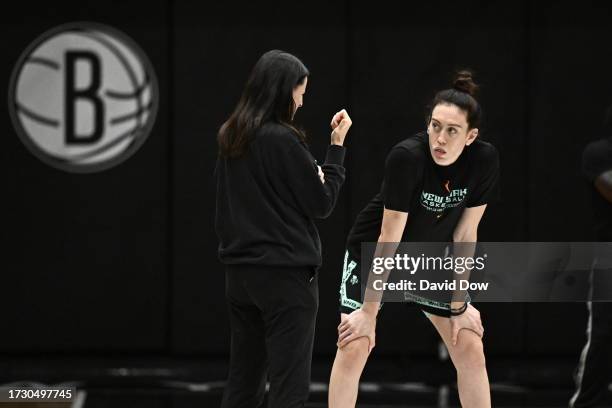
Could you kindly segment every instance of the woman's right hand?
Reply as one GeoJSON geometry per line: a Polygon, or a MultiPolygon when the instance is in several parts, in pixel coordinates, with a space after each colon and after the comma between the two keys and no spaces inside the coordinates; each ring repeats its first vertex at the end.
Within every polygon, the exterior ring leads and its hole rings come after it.
{"type": "Polygon", "coordinates": [[[347,133],[352,124],[352,121],[345,109],[342,109],[333,116],[331,123],[332,132],[331,135],[331,144],[339,145],[342,146],[347,133]]]}
{"type": "Polygon", "coordinates": [[[342,319],[342,321],[338,327],[338,331],[339,335],[337,345],[340,349],[355,339],[362,337],[367,337],[369,341],[368,353],[375,347],[375,340],[376,318],[375,314],[367,312],[362,309],[357,309],[342,319]]]}

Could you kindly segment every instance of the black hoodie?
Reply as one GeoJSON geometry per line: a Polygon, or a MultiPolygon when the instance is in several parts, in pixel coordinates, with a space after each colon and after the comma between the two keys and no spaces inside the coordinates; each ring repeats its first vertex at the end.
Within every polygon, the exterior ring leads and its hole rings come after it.
{"type": "Polygon", "coordinates": [[[321,242],[314,222],[314,218],[327,218],[333,209],[345,178],[344,160],[345,148],[337,145],[329,145],[325,162],[321,166],[325,176],[325,184],[320,181],[316,161],[306,146],[291,129],[278,123],[271,122],[264,125],[256,132],[245,154],[238,158],[218,158],[215,170],[217,185],[215,228],[219,239],[219,259],[226,264],[241,264],[287,266],[321,266],[321,242]]]}

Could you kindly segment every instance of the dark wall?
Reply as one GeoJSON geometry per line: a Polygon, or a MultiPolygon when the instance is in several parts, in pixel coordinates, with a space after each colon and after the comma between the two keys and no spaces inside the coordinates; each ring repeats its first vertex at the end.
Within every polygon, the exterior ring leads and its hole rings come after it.
{"type": "Polygon", "coordinates": [[[7,204],[3,212],[2,231],[6,245],[3,252],[0,306],[3,323],[0,347],[3,351],[27,351],[64,350],[69,351],[116,350],[152,351],[164,348],[169,327],[167,317],[168,247],[169,163],[168,146],[170,101],[168,95],[168,26],[165,17],[169,5],[163,1],[150,1],[145,8],[135,3],[104,4],[100,3],[62,2],[53,5],[53,10],[31,4],[14,5],[14,13],[3,13],[2,20],[4,60],[0,84],[3,106],[0,124],[6,142],[2,150],[4,183],[3,201],[7,204]],[[127,33],[145,50],[159,76],[161,104],[153,132],[138,153],[119,166],[103,172],[86,175],[66,173],[47,166],[27,151],[15,133],[7,111],[6,98],[11,70],[22,52],[36,37],[56,25],[80,20],[95,20],[115,27],[127,33]]]}
{"type": "MultiPolygon", "coordinates": [[[[0,117],[5,143],[2,152],[7,208],[2,222],[6,251],[0,295],[1,316],[7,330],[0,337],[0,351],[103,352],[111,351],[222,355],[228,353],[228,330],[223,294],[224,272],[216,257],[217,240],[213,229],[215,188],[212,175],[216,154],[215,131],[232,110],[252,65],[264,51],[277,47],[299,55],[311,71],[305,102],[296,119],[307,129],[314,154],[322,159],[329,136],[328,120],[339,108],[348,108],[354,122],[348,138],[347,180],[333,216],[319,223],[324,248],[316,353],[330,355],[335,347],[338,290],[345,239],[355,215],[379,188],[385,155],[395,143],[424,127],[425,107],[436,90],[447,87],[453,70],[468,66],[476,71],[486,116],[482,135],[499,148],[502,166],[502,200],[488,209],[479,234],[482,241],[590,240],[589,208],[579,170],[580,151],[587,141],[600,135],[601,111],[612,100],[607,47],[612,31],[606,21],[611,11],[584,4],[580,10],[527,2],[495,2],[469,1],[443,8],[438,5],[412,4],[408,15],[393,3],[340,2],[326,5],[279,2],[268,8],[250,4],[165,1],[147,2],[64,2],[52,11],[28,5],[1,20],[5,39],[2,91],[6,95],[10,70],[24,48],[44,30],[68,21],[89,20],[114,26],[135,39],[152,60],[160,83],[161,103],[156,125],[145,145],[129,160],[111,170],[89,175],[75,175],[55,170],[39,162],[20,143],[6,113],[0,117]]],[[[585,323],[583,305],[485,305],[481,305],[487,330],[486,345],[492,355],[577,355],[585,323]]],[[[380,318],[377,353],[391,355],[402,353],[435,355],[435,332],[415,308],[387,304],[380,318]]]]}

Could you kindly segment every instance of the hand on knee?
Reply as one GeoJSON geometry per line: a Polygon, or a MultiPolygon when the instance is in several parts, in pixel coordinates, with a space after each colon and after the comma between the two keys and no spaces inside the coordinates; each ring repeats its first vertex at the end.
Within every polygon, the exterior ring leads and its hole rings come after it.
{"type": "Polygon", "coordinates": [[[465,330],[461,330],[459,334],[458,342],[453,351],[453,359],[457,370],[480,370],[485,368],[486,364],[482,340],[475,334],[465,330]]]}
{"type": "Polygon", "coordinates": [[[342,316],[340,325],[338,327],[338,335],[339,335],[337,344],[340,349],[357,338],[368,337],[368,353],[375,347],[376,327],[376,317],[375,313],[369,312],[362,308],[354,311],[347,315],[342,316]]]}

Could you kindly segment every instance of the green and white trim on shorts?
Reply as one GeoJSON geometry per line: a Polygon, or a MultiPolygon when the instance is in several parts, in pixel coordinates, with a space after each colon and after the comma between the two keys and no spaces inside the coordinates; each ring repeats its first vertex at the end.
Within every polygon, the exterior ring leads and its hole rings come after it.
{"type": "MultiPolygon", "coordinates": [[[[349,313],[362,307],[361,270],[360,261],[356,259],[351,259],[352,254],[346,249],[344,260],[342,277],[340,287],[340,313],[349,313]]],[[[441,301],[420,296],[406,290],[403,295],[406,302],[416,304],[427,315],[432,314],[446,317],[450,316],[451,303],[447,302],[441,301]]],[[[469,293],[466,293],[466,302],[471,303],[471,298],[469,293]]],[[[384,305],[381,301],[380,308],[384,305]]]]}
{"type": "MultiPolygon", "coordinates": [[[[351,259],[349,263],[349,252],[350,251],[346,250],[344,260],[342,279],[340,287],[340,302],[341,306],[347,307],[351,309],[355,310],[361,307],[362,303],[357,300],[349,298],[347,293],[347,284],[355,285],[360,283],[359,282],[358,274],[353,274],[353,270],[359,265],[356,261],[352,260],[351,259]]],[[[359,293],[362,291],[359,289],[359,293]]]]}
{"type": "MultiPolygon", "coordinates": [[[[418,304],[424,306],[437,309],[446,310],[450,310],[451,304],[447,302],[438,301],[419,296],[405,290],[404,295],[404,299],[418,304]]],[[[471,298],[469,294],[470,293],[466,293],[466,302],[471,304],[471,298]]]]}

